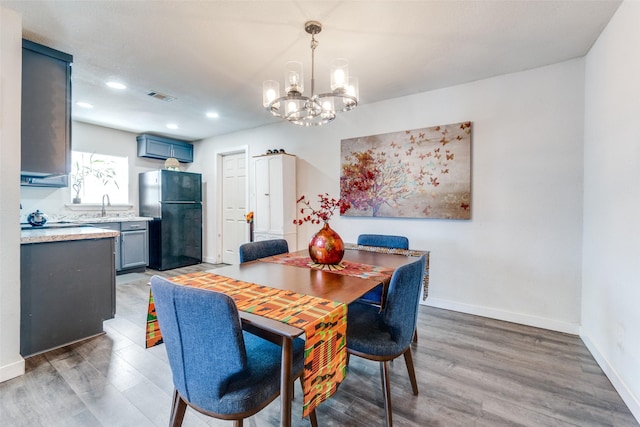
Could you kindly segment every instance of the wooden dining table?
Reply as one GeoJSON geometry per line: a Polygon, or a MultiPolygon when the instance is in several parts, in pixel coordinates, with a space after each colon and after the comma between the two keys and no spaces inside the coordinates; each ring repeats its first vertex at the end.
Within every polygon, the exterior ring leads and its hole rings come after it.
{"type": "MultiPolygon", "coordinates": [[[[420,251],[401,251],[397,253],[387,253],[385,248],[367,247],[349,245],[339,266],[333,266],[313,264],[306,250],[278,255],[236,265],[230,265],[203,272],[186,274],[169,278],[176,283],[229,293],[236,300],[244,329],[269,340],[281,346],[281,425],[287,427],[291,425],[291,404],[293,397],[293,341],[305,334],[305,353],[303,415],[311,415],[314,408],[333,394],[346,374],[346,358],[343,339],[346,329],[347,305],[379,285],[383,285],[383,301],[394,270],[413,261],[424,253],[420,251]]],[[[157,319],[153,297],[150,290],[147,324],[146,348],[162,343],[162,336],[157,319]]],[[[425,281],[425,292],[428,285],[425,281]]]]}
{"type": "MultiPolygon", "coordinates": [[[[270,257],[237,265],[231,265],[211,270],[212,273],[238,280],[348,304],[354,301],[380,284],[388,287],[390,275],[374,275],[365,278],[328,270],[310,267],[304,268],[272,261],[270,257]]],[[[293,394],[292,366],[293,340],[303,334],[303,330],[284,323],[251,313],[240,311],[240,315],[244,328],[262,335],[267,334],[271,339],[280,343],[282,347],[281,394],[281,426],[287,427],[291,426],[291,402],[293,394]]],[[[415,260],[416,257],[356,250],[346,250],[343,262],[383,267],[391,271],[415,260]]],[[[299,257],[308,256],[308,251],[304,250],[290,254],[299,257]]]]}

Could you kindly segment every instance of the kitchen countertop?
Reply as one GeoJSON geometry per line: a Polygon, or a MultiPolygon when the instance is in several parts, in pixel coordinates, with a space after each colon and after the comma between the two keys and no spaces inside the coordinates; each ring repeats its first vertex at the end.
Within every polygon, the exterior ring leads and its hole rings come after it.
{"type": "Polygon", "coordinates": [[[21,230],[21,244],[41,243],[45,242],[79,240],[88,239],[109,238],[118,236],[119,232],[107,229],[98,228],[100,223],[116,223],[138,221],[150,221],[154,219],[150,217],[130,216],[108,216],[104,217],[96,217],[78,218],[71,221],[52,222],[48,222],[42,227],[25,228],[21,230]]]}
{"type": "Polygon", "coordinates": [[[90,239],[110,238],[117,237],[120,233],[117,231],[93,227],[86,227],[79,226],[77,227],[53,228],[36,228],[21,230],[21,244],[41,243],[59,241],[66,241],[90,239]]]}
{"type": "Polygon", "coordinates": [[[107,216],[105,217],[84,218],[78,219],[74,219],[73,222],[86,224],[103,223],[130,222],[133,221],[151,221],[155,218],[150,217],[130,216],[107,216]]]}

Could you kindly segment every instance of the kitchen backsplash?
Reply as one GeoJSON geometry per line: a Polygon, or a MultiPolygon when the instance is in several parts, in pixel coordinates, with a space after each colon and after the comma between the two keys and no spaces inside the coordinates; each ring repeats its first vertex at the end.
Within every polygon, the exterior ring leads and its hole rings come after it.
{"type": "MultiPolygon", "coordinates": [[[[20,223],[27,223],[27,216],[31,213],[37,210],[46,214],[48,222],[58,222],[75,221],[96,218],[102,218],[101,209],[98,205],[96,210],[84,212],[69,211],[67,212],[50,212],[45,209],[40,208],[26,209],[24,204],[21,212],[20,219],[20,223]]],[[[138,215],[130,208],[122,210],[118,207],[113,207],[113,206],[107,209],[106,214],[107,217],[121,218],[134,217],[138,215]]]]}
{"type": "MultiPolygon", "coordinates": [[[[44,188],[21,188],[21,198],[20,223],[27,223],[27,216],[31,213],[37,210],[46,214],[49,222],[70,221],[91,218],[100,218],[102,209],[101,204],[79,205],[74,205],[69,202],[69,192],[61,189],[55,190],[44,188]]],[[[114,205],[105,207],[107,217],[130,217],[137,216],[138,210],[137,206],[131,205],[114,205]]]]}

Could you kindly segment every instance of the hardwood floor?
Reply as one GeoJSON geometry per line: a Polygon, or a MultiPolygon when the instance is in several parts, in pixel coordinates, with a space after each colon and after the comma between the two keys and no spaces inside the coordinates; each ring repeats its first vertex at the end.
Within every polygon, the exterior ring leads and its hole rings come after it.
{"type": "MultiPolygon", "coordinates": [[[[413,396],[402,357],[390,365],[394,426],[635,426],[639,425],[578,337],[470,315],[421,306],[419,317],[419,341],[412,349],[420,394],[413,396]]],[[[26,375],[0,384],[0,426],[167,426],[173,387],[164,345],[145,350],[144,339],[149,277],[154,274],[169,276],[216,267],[209,263],[170,271],[138,273],[117,277],[117,317],[106,322],[104,335],[26,359],[26,375]]],[[[352,356],[348,375],[335,396],[317,409],[320,426],[384,426],[384,412],[378,364],[352,356]]],[[[258,414],[245,421],[246,426],[277,426],[279,422],[279,399],[258,414]]],[[[188,409],[184,426],[230,426],[231,422],[210,419],[188,409]]],[[[308,420],[300,418],[302,394],[296,381],[296,396],[293,407],[293,425],[309,426],[308,420]]]]}

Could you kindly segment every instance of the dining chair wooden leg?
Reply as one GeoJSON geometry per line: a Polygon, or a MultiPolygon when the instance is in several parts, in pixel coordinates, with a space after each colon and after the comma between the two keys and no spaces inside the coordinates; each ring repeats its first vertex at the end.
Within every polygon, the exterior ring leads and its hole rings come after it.
{"type": "Polygon", "coordinates": [[[172,407],[170,418],[170,425],[173,427],[181,427],[187,407],[187,403],[181,398],[177,390],[174,390],[174,393],[172,407]]]}
{"type": "Polygon", "coordinates": [[[384,396],[385,410],[385,418],[387,427],[392,427],[392,411],[391,404],[390,381],[389,370],[387,361],[382,361],[380,369],[381,373],[382,384],[384,396]]]}
{"type": "Polygon", "coordinates": [[[418,338],[417,329],[414,331],[413,342],[413,343],[417,343],[418,342],[418,338]]]}
{"type": "Polygon", "coordinates": [[[406,364],[413,392],[414,395],[418,395],[418,389],[412,357],[410,346],[404,353],[405,362],[406,364]]]}
{"type": "Polygon", "coordinates": [[[311,427],[318,427],[317,417],[316,415],[315,408],[314,410],[310,412],[309,416],[311,427]]]}
{"type": "Polygon", "coordinates": [[[237,419],[239,420],[234,420],[234,427],[243,427],[243,419],[237,419]]]}

